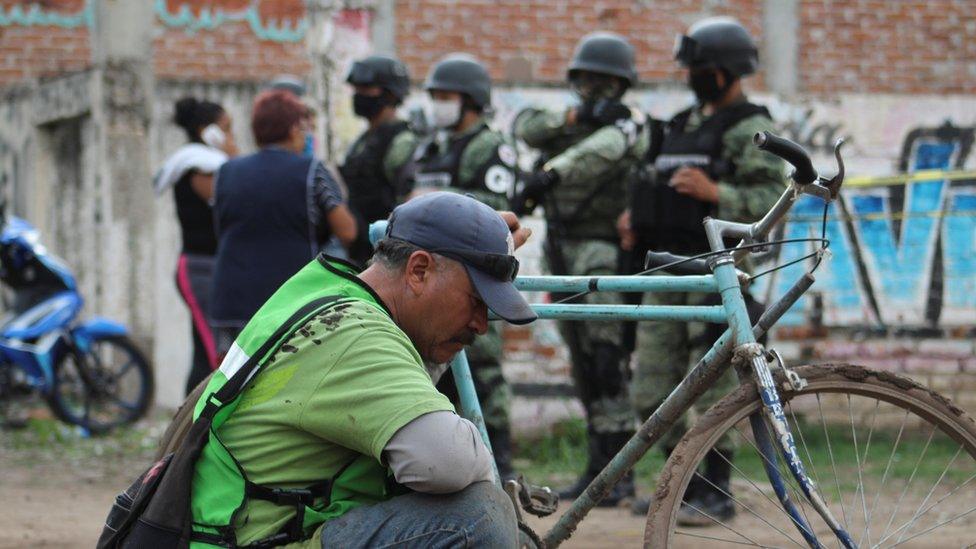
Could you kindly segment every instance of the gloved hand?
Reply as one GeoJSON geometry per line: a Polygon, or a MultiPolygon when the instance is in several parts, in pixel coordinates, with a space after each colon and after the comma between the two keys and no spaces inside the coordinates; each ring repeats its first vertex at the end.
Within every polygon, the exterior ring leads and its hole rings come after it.
{"type": "Polygon", "coordinates": [[[517,216],[530,215],[542,201],[547,193],[559,182],[559,175],[554,171],[539,170],[525,174],[522,179],[517,185],[515,193],[511,201],[511,209],[517,216]]]}
{"type": "Polygon", "coordinates": [[[631,118],[631,109],[616,99],[599,99],[594,101],[587,101],[583,103],[577,108],[576,119],[578,123],[589,123],[601,126],[612,124],[619,120],[631,118]]]}

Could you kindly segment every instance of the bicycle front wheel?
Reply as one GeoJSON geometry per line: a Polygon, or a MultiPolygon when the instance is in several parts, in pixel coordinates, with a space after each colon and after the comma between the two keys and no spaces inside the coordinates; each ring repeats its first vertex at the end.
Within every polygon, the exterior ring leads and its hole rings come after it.
{"type": "MultiPolygon", "coordinates": [[[[860,547],[964,547],[976,539],[976,423],[946,398],[904,377],[851,365],[803,366],[795,370],[809,385],[795,392],[780,374],[775,376],[787,419],[801,460],[834,517],[860,547]]],[[[824,547],[843,546],[803,494],[778,453],[773,464],[760,453],[750,428],[749,415],[760,412],[761,402],[754,386],[742,386],[713,406],[684,437],[664,467],[645,527],[645,545],[652,548],[753,546],[768,547],[808,547],[797,525],[805,521],[824,547]],[[763,469],[768,464],[778,468],[802,522],[788,515],[777,498],[763,469]]]]}

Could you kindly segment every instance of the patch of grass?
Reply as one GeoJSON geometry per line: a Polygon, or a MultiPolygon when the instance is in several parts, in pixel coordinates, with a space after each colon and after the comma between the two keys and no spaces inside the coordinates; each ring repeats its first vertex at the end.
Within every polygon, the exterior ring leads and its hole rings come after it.
{"type": "MultiPolygon", "coordinates": [[[[858,430],[857,452],[863,465],[861,475],[864,483],[881,482],[890,458],[891,463],[886,484],[906,482],[914,472],[914,483],[933,485],[945,471],[944,483],[965,481],[976,472],[976,463],[964,451],[952,460],[960,446],[949,438],[938,434],[927,444],[928,432],[903,434],[893,455],[892,451],[898,431],[874,430],[869,445],[866,430],[858,430]]],[[[584,470],[587,462],[587,440],[585,423],[581,420],[571,420],[557,424],[549,433],[539,438],[517,440],[515,468],[535,484],[559,487],[569,484],[584,470]]],[[[828,426],[826,435],[821,425],[801,424],[803,443],[797,435],[796,442],[802,460],[812,478],[818,477],[835,489],[832,470],[836,468],[842,490],[851,490],[858,482],[855,454],[855,441],[849,427],[838,425],[828,426]]],[[[735,465],[742,473],[734,473],[735,477],[746,476],[751,479],[766,482],[762,458],[748,442],[740,438],[737,442],[741,450],[736,453],[735,465]]],[[[652,491],[665,460],[658,448],[652,448],[636,465],[637,484],[644,493],[652,491]]],[[[742,433],[750,433],[747,427],[742,433]]]]}
{"type": "MultiPolygon", "coordinates": [[[[587,464],[587,439],[585,421],[578,419],[557,423],[549,433],[540,438],[516,440],[515,469],[526,476],[529,481],[537,485],[547,485],[555,488],[570,484],[583,472],[587,464]]],[[[664,463],[661,452],[652,448],[636,465],[636,479],[640,490],[647,494],[655,485],[658,474],[664,463]]]]}
{"type": "Polygon", "coordinates": [[[117,429],[106,435],[92,436],[80,429],[52,418],[30,418],[24,427],[16,429],[5,429],[1,432],[0,461],[14,465],[41,465],[62,464],[65,469],[74,468],[87,471],[93,475],[110,475],[138,470],[148,466],[156,450],[159,438],[166,425],[165,421],[158,419],[143,420],[132,426],[117,429]]]}

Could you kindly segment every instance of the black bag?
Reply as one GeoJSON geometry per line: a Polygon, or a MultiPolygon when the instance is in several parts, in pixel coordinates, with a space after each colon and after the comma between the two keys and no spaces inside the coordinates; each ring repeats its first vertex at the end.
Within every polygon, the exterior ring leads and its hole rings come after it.
{"type": "Polygon", "coordinates": [[[209,439],[213,418],[223,405],[232,402],[243,390],[252,373],[260,366],[260,359],[268,355],[276,345],[280,345],[292,326],[323,306],[337,301],[340,296],[325,296],[303,306],[268,338],[258,351],[214,394],[209,394],[200,415],[194,421],[179,448],[154,464],[131,485],[117,496],[96,546],[99,549],[188,548],[193,534],[191,505],[192,485],[196,463],[209,439]]]}
{"type": "Polygon", "coordinates": [[[117,496],[107,518],[101,535],[97,543],[97,547],[118,547],[120,532],[126,532],[131,526],[131,520],[144,512],[146,506],[158,489],[160,482],[172,459],[174,454],[170,453],[165,456],[154,464],[137,478],[132,484],[117,496]]]}

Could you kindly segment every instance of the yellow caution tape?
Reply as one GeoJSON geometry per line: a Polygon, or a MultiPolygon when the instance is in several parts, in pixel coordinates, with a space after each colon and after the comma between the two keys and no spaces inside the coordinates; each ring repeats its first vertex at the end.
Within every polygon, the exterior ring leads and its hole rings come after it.
{"type": "Polygon", "coordinates": [[[964,180],[971,179],[976,180],[976,171],[958,170],[954,171],[938,170],[921,170],[915,172],[890,176],[856,176],[846,177],[843,186],[848,187],[866,187],[899,185],[917,182],[948,180],[964,180]]]}

